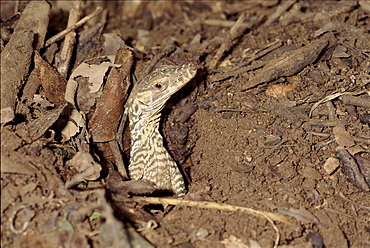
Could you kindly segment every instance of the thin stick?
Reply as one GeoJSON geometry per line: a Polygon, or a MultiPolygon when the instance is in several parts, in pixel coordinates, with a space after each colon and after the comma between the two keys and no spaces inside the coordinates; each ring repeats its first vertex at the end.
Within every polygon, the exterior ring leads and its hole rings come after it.
{"type": "Polygon", "coordinates": [[[343,95],[358,95],[366,93],[370,95],[370,90],[362,90],[364,91],[356,92],[348,92],[336,93],[325,97],[314,104],[313,105],[311,108],[309,115],[310,118],[312,116],[312,112],[321,104],[334,99],[343,95]]]}
{"type": "Polygon", "coordinates": [[[46,47],[58,41],[63,38],[66,34],[73,30],[74,30],[82,25],[97,15],[102,11],[102,7],[97,7],[95,11],[89,15],[85,17],[72,26],[67,28],[59,33],[48,40],[46,41],[45,46],[46,47]]]}
{"type": "Polygon", "coordinates": [[[229,49],[232,43],[232,41],[242,32],[238,32],[241,24],[244,22],[246,15],[245,11],[241,13],[241,14],[231,29],[230,28],[229,34],[219,48],[210,66],[210,68],[215,69],[218,62],[221,58],[223,55],[225,51],[229,49]]]}
{"type": "MultiPolygon", "coordinates": [[[[58,64],[57,69],[59,73],[64,77],[62,78],[67,78],[68,71],[70,60],[72,56],[73,48],[76,41],[75,36],[76,38],[76,34],[74,31],[70,31],[72,32],[67,33],[64,40],[63,47],[60,54],[60,61],[58,64]]],[[[69,15],[67,27],[71,27],[75,25],[80,18],[81,0],[74,0],[73,3],[72,7],[69,12],[69,15]]]]}
{"type": "Polygon", "coordinates": [[[241,67],[245,66],[252,62],[252,61],[260,58],[274,50],[278,48],[283,44],[281,40],[278,39],[273,42],[269,44],[268,44],[266,49],[258,52],[253,56],[250,58],[242,62],[236,66],[230,69],[229,72],[240,68],[241,67]]]}
{"type": "Polygon", "coordinates": [[[286,2],[282,1],[281,5],[279,5],[274,13],[267,19],[263,26],[263,27],[267,27],[274,21],[279,17],[281,16],[283,12],[287,11],[296,1],[297,0],[287,0],[286,2]]]}
{"type": "Polygon", "coordinates": [[[276,233],[274,248],[277,248],[280,238],[280,233],[273,220],[282,222],[287,224],[291,224],[285,217],[269,212],[259,211],[249,208],[221,203],[202,201],[194,201],[188,200],[167,198],[145,197],[134,197],[134,199],[141,200],[151,204],[174,205],[182,206],[195,207],[207,209],[215,209],[223,211],[230,211],[234,212],[239,210],[240,211],[249,213],[256,216],[261,216],[267,219],[273,227],[276,233]]]}
{"type": "Polygon", "coordinates": [[[253,65],[248,66],[232,71],[230,71],[220,74],[211,75],[209,79],[210,82],[217,82],[228,78],[238,76],[245,73],[249,71],[255,70],[264,66],[269,62],[267,61],[260,61],[253,65]]]}

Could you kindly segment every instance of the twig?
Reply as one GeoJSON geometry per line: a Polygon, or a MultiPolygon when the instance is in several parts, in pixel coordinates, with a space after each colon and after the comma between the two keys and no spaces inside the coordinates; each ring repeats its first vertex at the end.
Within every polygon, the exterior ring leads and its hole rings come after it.
{"type": "MultiPolygon", "coordinates": [[[[72,32],[67,33],[65,37],[65,40],[63,44],[63,47],[60,54],[60,60],[57,67],[58,72],[60,73],[63,78],[66,78],[68,73],[69,64],[72,56],[73,49],[76,39],[75,40],[76,34],[74,31],[70,31],[72,32]]],[[[69,12],[69,15],[67,27],[69,27],[74,26],[80,17],[81,1],[82,0],[74,0],[73,3],[72,7],[69,12]]]]}
{"type": "Polygon", "coordinates": [[[243,61],[236,66],[230,69],[229,72],[232,71],[233,71],[249,64],[254,60],[258,59],[269,53],[274,50],[278,48],[283,44],[281,40],[278,39],[273,42],[267,45],[265,50],[262,50],[265,48],[260,49],[255,55],[244,61],[243,61]]]}
{"type": "Polygon", "coordinates": [[[290,8],[296,1],[294,0],[288,0],[286,1],[282,1],[281,5],[278,6],[276,10],[266,21],[263,25],[263,27],[267,27],[268,26],[274,21],[284,12],[290,8]]]}
{"type": "Polygon", "coordinates": [[[267,219],[273,227],[276,233],[276,235],[274,247],[277,247],[280,239],[280,233],[274,222],[274,221],[278,221],[287,224],[291,224],[285,217],[269,212],[259,211],[249,208],[221,203],[202,201],[195,201],[179,199],[162,198],[150,197],[136,197],[133,199],[141,200],[147,203],[153,204],[172,205],[192,207],[196,207],[206,209],[215,209],[223,211],[229,211],[233,212],[238,211],[246,212],[253,215],[257,216],[261,216],[267,219]]]}
{"type": "Polygon", "coordinates": [[[238,69],[234,71],[230,71],[220,74],[211,75],[209,81],[211,82],[215,82],[223,80],[228,78],[240,75],[249,71],[251,71],[255,70],[264,66],[269,62],[267,61],[260,61],[253,65],[238,69]]]}
{"type": "Polygon", "coordinates": [[[356,92],[350,92],[336,93],[325,97],[319,101],[317,102],[312,106],[310,111],[309,116],[310,117],[312,116],[312,112],[321,104],[334,99],[340,96],[345,95],[358,95],[366,93],[370,95],[370,90],[362,90],[364,91],[356,92]]]}
{"type": "Polygon", "coordinates": [[[162,50],[161,53],[158,54],[154,57],[150,63],[150,64],[146,69],[144,75],[145,75],[149,74],[158,62],[164,57],[168,55],[173,52],[176,48],[176,47],[175,43],[173,39],[169,39],[161,50],[162,50]]]}
{"type": "MultiPolygon", "coordinates": [[[[231,27],[235,25],[235,22],[233,21],[225,20],[211,19],[207,19],[206,21],[205,19],[203,23],[207,25],[215,26],[228,27],[226,28],[231,27]]],[[[251,26],[251,24],[249,23],[242,23],[241,22],[240,27],[246,28],[250,28],[251,26]]]]}
{"type": "Polygon", "coordinates": [[[317,152],[324,147],[329,145],[329,144],[334,142],[337,140],[334,138],[332,138],[334,136],[329,136],[330,139],[331,137],[331,139],[327,141],[317,142],[319,143],[315,144],[315,152],[317,152]]]}
{"type": "Polygon", "coordinates": [[[249,113],[266,113],[267,111],[263,109],[262,110],[248,109],[241,109],[225,108],[217,108],[213,111],[218,112],[232,112],[249,113]]]}
{"type": "Polygon", "coordinates": [[[354,201],[353,201],[345,196],[344,195],[344,194],[340,192],[339,195],[339,196],[355,205],[369,212],[370,212],[370,207],[368,206],[361,205],[354,201]]]}
{"type": "Polygon", "coordinates": [[[365,177],[362,173],[356,161],[346,149],[339,149],[338,151],[337,149],[335,156],[338,158],[342,165],[341,168],[348,181],[350,181],[353,185],[362,190],[366,192],[370,192],[370,188],[366,181],[365,177]]]}
{"type": "Polygon", "coordinates": [[[250,110],[236,109],[226,108],[222,108],[220,109],[216,109],[215,112],[236,112],[249,113],[254,112],[256,111],[250,110]]]}
{"type": "Polygon", "coordinates": [[[353,216],[349,214],[344,213],[339,211],[336,211],[336,210],[325,207],[323,209],[328,212],[331,213],[337,214],[339,215],[343,215],[347,217],[352,218],[359,220],[361,220],[361,218],[354,216],[353,216]]]}
{"type": "Polygon", "coordinates": [[[283,41],[279,40],[274,41],[274,42],[267,45],[265,50],[263,50],[264,48],[260,49],[255,55],[244,61],[243,61],[236,66],[232,68],[228,71],[224,73],[215,75],[210,77],[210,81],[214,82],[223,80],[229,77],[236,76],[244,73],[248,71],[254,70],[262,67],[268,63],[269,62],[262,61],[264,62],[259,62],[255,65],[240,69],[240,68],[245,66],[249,64],[253,61],[260,58],[281,46],[283,41]]]}
{"type": "Polygon", "coordinates": [[[362,138],[354,138],[354,141],[357,142],[361,142],[365,143],[370,144],[370,139],[362,138]]]}
{"type": "Polygon", "coordinates": [[[63,38],[66,34],[76,29],[91,19],[100,13],[102,9],[102,7],[97,7],[95,11],[89,15],[85,17],[72,26],[67,28],[56,35],[52,37],[48,40],[46,41],[45,46],[46,47],[58,41],[63,38]]]}
{"type": "Polygon", "coordinates": [[[339,124],[347,125],[347,123],[346,121],[338,120],[323,120],[325,121],[317,120],[311,120],[306,123],[309,125],[319,127],[333,127],[338,125],[339,124]]]}
{"type": "Polygon", "coordinates": [[[327,133],[323,133],[317,132],[307,131],[308,134],[319,136],[324,137],[329,137],[332,135],[327,133]]]}
{"type": "Polygon", "coordinates": [[[343,42],[339,41],[338,40],[337,44],[342,45],[354,51],[360,55],[362,57],[367,60],[369,59],[369,56],[364,52],[358,49],[354,48],[351,46],[343,42]]]}
{"type": "Polygon", "coordinates": [[[232,42],[239,34],[238,30],[241,25],[244,21],[245,20],[246,12],[245,11],[241,13],[241,14],[231,29],[225,40],[221,45],[218,50],[210,66],[211,69],[215,69],[218,62],[221,58],[226,50],[230,49],[231,44],[232,42]]]}

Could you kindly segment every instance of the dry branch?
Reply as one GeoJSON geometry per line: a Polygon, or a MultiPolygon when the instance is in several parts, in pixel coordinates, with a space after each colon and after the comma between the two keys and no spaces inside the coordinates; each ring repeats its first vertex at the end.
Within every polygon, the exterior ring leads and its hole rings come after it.
{"type": "Polygon", "coordinates": [[[291,224],[284,216],[278,215],[270,212],[260,211],[249,208],[238,206],[221,203],[212,202],[204,201],[195,201],[179,199],[162,198],[148,197],[135,197],[135,199],[148,203],[152,204],[173,205],[180,206],[195,207],[207,209],[216,209],[222,211],[233,211],[231,212],[239,211],[246,212],[253,215],[266,218],[269,221],[276,233],[275,243],[274,247],[277,247],[280,237],[279,231],[273,221],[278,221],[289,225],[291,224]]]}
{"type": "Polygon", "coordinates": [[[52,37],[48,40],[46,41],[45,46],[46,47],[60,40],[68,33],[76,29],[100,13],[102,9],[101,7],[97,7],[95,11],[89,15],[85,17],[79,21],[74,25],[62,31],[56,35],[52,37]]]}

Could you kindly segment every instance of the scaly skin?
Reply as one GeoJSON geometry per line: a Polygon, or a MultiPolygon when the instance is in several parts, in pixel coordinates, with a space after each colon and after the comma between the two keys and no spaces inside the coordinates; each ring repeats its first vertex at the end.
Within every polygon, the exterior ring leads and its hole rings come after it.
{"type": "Polygon", "coordinates": [[[179,197],[185,195],[185,186],[182,174],[164,146],[163,145],[163,139],[158,129],[161,114],[160,112],[169,98],[191,80],[196,75],[196,68],[192,63],[179,66],[167,66],[154,71],[142,79],[134,88],[128,102],[128,113],[130,125],[132,144],[130,155],[129,176],[134,180],[144,179],[155,183],[158,190],[171,191],[179,197]]]}

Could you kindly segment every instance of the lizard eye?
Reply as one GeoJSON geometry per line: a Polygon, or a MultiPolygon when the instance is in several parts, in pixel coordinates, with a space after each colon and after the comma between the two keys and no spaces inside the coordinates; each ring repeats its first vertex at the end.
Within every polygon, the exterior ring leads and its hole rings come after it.
{"type": "Polygon", "coordinates": [[[154,86],[158,89],[161,89],[162,88],[162,84],[158,83],[157,82],[154,86]]]}

